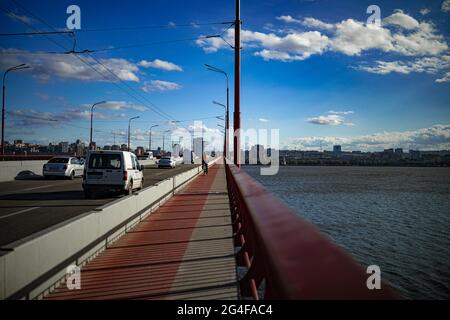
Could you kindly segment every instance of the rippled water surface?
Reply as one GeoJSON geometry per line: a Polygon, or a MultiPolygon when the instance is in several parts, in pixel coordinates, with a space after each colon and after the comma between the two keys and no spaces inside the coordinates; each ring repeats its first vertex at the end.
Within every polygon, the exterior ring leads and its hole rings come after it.
{"type": "Polygon", "coordinates": [[[363,265],[380,265],[382,276],[406,298],[419,299],[450,299],[450,168],[340,167],[282,167],[276,176],[260,176],[258,166],[244,167],[247,172],[280,198],[301,216],[313,223],[337,243],[346,249],[363,265]]]}

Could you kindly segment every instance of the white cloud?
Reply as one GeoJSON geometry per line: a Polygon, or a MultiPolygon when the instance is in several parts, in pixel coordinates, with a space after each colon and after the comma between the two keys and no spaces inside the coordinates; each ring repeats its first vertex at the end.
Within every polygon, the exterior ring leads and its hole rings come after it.
{"type": "Polygon", "coordinates": [[[322,29],[327,30],[332,30],[336,27],[332,24],[323,22],[323,21],[310,17],[306,17],[302,22],[302,24],[309,27],[314,28],[322,29]]]}
{"type": "Polygon", "coordinates": [[[258,121],[260,122],[267,123],[271,120],[264,118],[259,118],[258,121]]]}
{"type": "MultiPolygon", "coordinates": [[[[117,111],[122,110],[133,110],[142,112],[150,110],[147,107],[130,102],[124,101],[108,101],[105,103],[99,104],[95,107],[96,109],[113,110],[117,111]]],[[[83,104],[82,107],[90,108],[93,104],[83,104]]]]}
{"type": "Polygon", "coordinates": [[[419,27],[419,23],[417,20],[410,16],[406,14],[401,10],[396,10],[393,14],[387,17],[382,22],[386,25],[395,25],[401,27],[405,29],[415,29],[419,27]]]}
{"type": "Polygon", "coordinates": [[[24,51],[12,49],[2,49],[0,52],[0,66],[3,68],[14,64],[25,63],[29,64],[31,68],[23,71],[26,72],[31,72],[35,78],[46,81],[54,77],[65,79],[72,79],[84,81],[110,81],[115,82],[119,80],[106,69],[110,70],[121,80],[125,81],[140,82],[137,73],[139,70],[135,64],[125,59],[116,58],[102,59],[98,59],[100,63],[89,57],[83,57],[84,63],[72,55],[62,54],[34,54],[30,55],[28,51],[24,51]]]}
{"type": "Polygon", "coordinates": [[[334,125],[332,126],[340,125],[344,123],[344,119],[342,116],[334,114],[330,114],[328,115],[323,115],[315,117],[308,118],[307,121],[308,122],[312,124],[323,125],[334,125]]]}
{"type": "Polygon", "coordinates": [[[352,111],[337,111],[331,110],[327,113],[331,114],[344,115],[354,114],[354,112],[352,111]]]}
{"type": "Polygon", "coordinates": [[[158,59],[156,59],[152,61],[141,60],[137,65],[145,68],[154,68],[163,70],[168,71],[182,71],[182,68],[174,63],[158,59]]]}
{"type": "Polygon", "coordinates": [[[148,82],[145,82],[143,86],[141,87],[143,91],[147,92],[166,91],[171,91],[178,90],[182,88],[182,86],[174,82],[165,81],[159,80],[152,80],[148,82]]]}
{"type": "Polygon", "coordinates": [[[284,15],[276,17],[276,19],[287,23],[300,23],[303,21],[296,19],[289,15],[284,15]]]}
{"type": "Polygon", "coordinates": [[[406,34],[398,33],[393,35],[393,43],[396,52],[406,55],[412,56],[419,55],[438,55],[448,50],[448,46],[443,36],[436,33],[437,32],[433,24],[428,22],[421,22],[415,32],[406,34]]]}
{"type": "Polygon", "coordinates": [[[386,52],[394,50],[394,46],[392,43],[392,36],[390,30],[378,26],[374,24],[367,25],[361,22],[349,19],[336,24],[336,34],[332,42],[332,49],[347,55],[359,55],[362,51],[366,51],[370,49],[377,49],[386,52]]]}
{"type": "Polygon", "coordinates": [[[319,125],[328,125],[335,126],[342,125],[351,126],[355,126],[355,124],[350,122],[346,122],[345,116],[349,115],[354,114],[354,112],[349,110],[350,111],[338,111],[330,110],[327,115],[322,115],[314,117],[308,118],[306,121],[309,123],[319,125]]]}
{"type": "Polygon", "coordinates": [[[435,80],[435,82],[440,83],[450,82],[450,72],[447,72],[443,77],[435,80]]]}
{"type": "MultiPolygon", "coordinates": [[[[438,33],[435,26],[430,22],[421,22],[400,10],[396,10],[384,20],[384,26],[379,26],[372,24],[368,24],[352,19],[347,19],[333,24],[324,22],[311,16],[302,20],[296,19],[289,15],[280,16],[276,19],[295,25],[299,24],[318,30],[312,30],[306,32],[288,28],[265,33],[248,30],[243,30],[241,36],[242,46],[255,50],[254,55],[261,57],[265,60],[277,60],[285,62],[306,59],[315,54],[321,54],[327,51],[335,51],[349,56],[360,55],[370,50],[378,50],[384,52],[396,53],[407,56],[437,56],[448,50],[448,46],[444,36],[438,33]]],[[[212,53],[224,48],[230,48],[221,38],[198,39],[197,44],[207,53],[212,53]]],[[[234,29],[228,29],[224,36],[229,43],[234,43],[234,29]]]]}
{"type": "Polygon", "coordinates": [[[350,150],[373,151],[379,151],[388,148],[402,147],[406,150],[410,149],[429,150],[450,150],[450,124],[441,125],[441,123],[430,127],[409,131],[385,132],[348,137],[335,137],[331,136],[319,137],[314,137],[290,138],[285,142],[286,147],[293,149],[295,148],[305,150],[317,150],[321,144],[326,149],[332,149],[332,146],[336,144],[342,145],[343,149],[350,150]]]}
{"type": "Polygon", "coordinates": [[[420,14],[424,16],[430,13],[431,11],[431,10],[427,8],[423,8],[419,11],[420,13],[420,14]]]}
{"type": "Polygon", "coordinates": [[[385,74],[394,73],[409,74],[413,72],[420,73],[425,73],[434,74],[442,70],[450,68],[450,55],[445,55],[441,57],[427,57],[415,59],[414,61],[381,61],[379,60],[375,62],[375,65],[369,66],[360,66],[356,67],[356,69],[378,74],[385,74]]]}
{"type": "Polygon", "coordinates": [[[450,0],[444,0],[441,5],[441,10],[444,12],[450,12],[450,0]]]}

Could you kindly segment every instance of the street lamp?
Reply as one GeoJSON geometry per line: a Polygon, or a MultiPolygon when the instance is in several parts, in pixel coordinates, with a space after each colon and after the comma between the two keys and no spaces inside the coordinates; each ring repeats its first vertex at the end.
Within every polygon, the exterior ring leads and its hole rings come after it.
{"type": "Polygon", "coordinates": [[[128,151],[130,151],[130,134],[131,122],[132,120],[140,118],[139,116],[135,116],[137,117],[133,117],[129,119],[128,134],[128,151]]]}
{"type": "MultiPolygon", "coordinates": [[[[223,151],[225,159],[227,156],[226,152],[227,144],[227,136],[228,135],[224,134],[224,149],[223,151]]],[[[227,118],[227,107],[221,103],[217,102],[218,101],[213,101],[213,104],[215,104],[219,106],[222,106],[225,110],[225,114],[227,118]]],[[[216,117],[217,119],[224,120],[224,119],[220,117],[216,117]]],[[[225,126],[227,124],[226,120],[225,122],[225,126]]],[[[222,126],[225,130],[226,131],[225,127],[222,126]]]]}
{"type": "Polygon", "coordinates": [[[152,128],[160,126],[158,125],[154,125],[150,127],[149,138],[149,151],[151,151],[151,147],[152,133],[152,128]]]}
{"type": "Polygon", "coordinates": [[[91,122],[90,127],[90,137],[89,150],[92,150],[92,144],[93,126],[93,110],[95,106],[101,104],[106,103],[106,101],[102,101],[100,102],[94,103],[91,107],[91,116],[90,118],[91,122]]]}
{"type": "Polygon", "coordinates": [[[1,155],[4,155],[4,129],[5,125],[4,125],[5,105],[5,90],[6,92],[5,81],[6,75],[11,71],[16,71],[29,68],[31,67],[25,64],[21,64],[16,66],[15,66],[8,69],[4,72],[3,79],[3,87],[2,106],[2,123],[1,142],[1,155]]]}
{"type": "MultiPolygon", "coordinates": [[[[228,138],[229,124],[229,81],[228,74],[224,71],[213,66],[206,64],[205,65],[208,70],[223,74],[225,76],[226,80],[226,92],[227,96],[226,111],[226,130],[225,139],[224,156],[227,157],[227,155],[229,144],[228,138]]],[[[223,106],[224,105],[220,104],[219,105],[223,106]]],[[[217,104],[219,103],[213,102],[217,104]]]]}

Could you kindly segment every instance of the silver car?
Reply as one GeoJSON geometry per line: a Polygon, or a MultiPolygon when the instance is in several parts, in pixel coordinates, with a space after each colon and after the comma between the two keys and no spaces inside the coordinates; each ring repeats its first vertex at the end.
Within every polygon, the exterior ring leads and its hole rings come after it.
{"type": "Polygon", "coordinates": [[[82,176],[84,169],[84,162],[79,159],[75,157],[62,156],[58,156],[51,159],[43,166],[43,175],[46,180],[52,177],[66,177],[72,179],[77,176],[82,176]]]}
{"type": "Polygon", "coordinates": [[[158,164],[158,168],[175,168],[176,164],[174,157],[168,156],[164,156],[160,158],[158,164]]]}

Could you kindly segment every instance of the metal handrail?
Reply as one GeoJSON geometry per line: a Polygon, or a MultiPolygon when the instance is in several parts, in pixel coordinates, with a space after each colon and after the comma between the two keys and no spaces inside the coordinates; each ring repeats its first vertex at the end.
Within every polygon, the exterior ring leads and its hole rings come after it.
{"type": "Polygon", "coordinates": [[[237,265],[247,267],[247,272],[239,282],[242,297],[260,298],[261,284],[264,279],[264,299],[396,299],[401,298],[382,281],[380,289],[369,290],[366,284],[369,274],[346,252],[331,241],[310,223],[306,222],[242,170],[228,162],[226,172],[232,217],[235,247],[241,247],[236,256],[237,265]]]}

